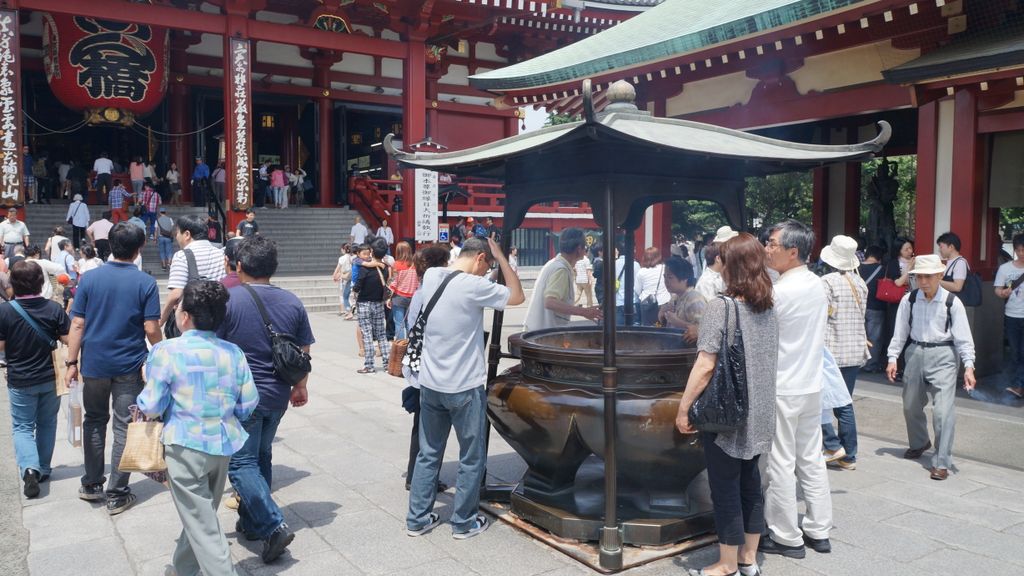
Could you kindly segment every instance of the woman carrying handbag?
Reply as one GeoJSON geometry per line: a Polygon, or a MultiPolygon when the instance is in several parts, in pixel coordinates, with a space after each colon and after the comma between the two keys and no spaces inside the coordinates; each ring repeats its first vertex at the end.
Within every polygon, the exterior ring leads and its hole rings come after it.
{"type": "Polygon", "coordinates": [[[772,284],[767,272],[764,247],[753,235],[742,233],[722,244],[720,257],[724,264],[722,274],[726,287],[725,296],[708,302],[701,322],[697,344],[698,355],[679,405],[676,427],[683,434],[701,433],[719,542],[719,561],[699,570],[690,570],[690,575],[715,576],[740,574],[751,576],[759,573],[755,558],[760,536],[765,529],[764,508],[758,460],[771,446],[775,428],[775,384],[778,349],[778,327],[772,300],[772,284]],[[716,404],[719,398],[708,396],[735,393],[743,396],[742,416],[732,422],[732,429],[720,420],[717,427],[695,425],[694,416],[703,417],[705,406],[716,404]],[[745,389],[731,390],[735,385],[745,383],[745,389]]]}
{"type": "Polygon", "coordinates": [[[215,332],[224,320],[229,294],[219,282],[199,280],[188,284],[175,311],[175,320],[182,334],[177,338],[162,341],[153,347],[146,362],[146,386],[137,399],[138,408],[149,418],[162,417],[164,421],[162,437],[170,492],[183,526],[172,560],[176,574],[203,574],[207,576],[232,576],[236,574],[224,532],[218,521],[217,511],[226,482],[230,456],[243,446],[248,437],[241,423],[252,415],[260,399],[244,354],[238,346],[216,337],[215,332]]]}

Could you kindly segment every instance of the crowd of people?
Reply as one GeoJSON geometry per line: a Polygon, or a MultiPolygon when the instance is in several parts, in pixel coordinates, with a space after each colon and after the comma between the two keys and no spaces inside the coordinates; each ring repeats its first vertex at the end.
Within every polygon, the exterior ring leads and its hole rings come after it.
{"type": "MultiPolygon", "coordinates": [[[[67,159],[52,159],[45,153],[35,156],[27,145],[23,149],[25,199],[29,203],[49,203],[54,199],[92,198],[96,203],[109,204],[116,222],[130,217],[127,207],[132,205],[143,206],[143,214],[156,215],[150,193],[166,205],[182,206],[182,183],[187,180],[191,187],[193,205],[212,208],[215,203],[225,207],[226,166],[223,160],[211,168],[202,157],[196,157],[187,179],[175,161],[161,169],[152,161],[139,156],[123,160],[112,158],[105,150],[89,165],[85,162],[67,159]],[[123,183],[117,175],[128,176],[123,183]]],[[[255,187],[254,206],[282,208],[309,203],[314,185],[303,168],[273,163],[268,160],[260,163],[254,174],[255,187]]]]}
{"type": "MultiPolygon", "coordinates": [[[[588,248],[584,231],[570,227],[559,234],[557,255],[540,270],[526,311],[525,330],[565,327],[575,318],[601,322],[605,298],[614,298],[617,322],[673,329],[698,352],[679,404],[676,426],[682,434],[701,433],[719,539],[720,560],[695,573],[757,575],[756,552],[804,558],[807,548],[827,554],[833,523],[827,466],[850,472],[857,468],[857,427],[851,396],[859,372],[883,369],[890,380],[902,379],[909,459],[920,458],[934,446],[929,474],[936,481],[948,478],[954,437],[956,385],[974,388],[974,345],[960,293],[967,288],[969,269],[954,233],[939,236],[940,254],[914,255],[912,244],[901,239],[891,260],[876,246],[861,250],[855,239],[836,235],[811,266],[814,231],[788,219],[758,238],[723,226],[694,251],[674,246],[667,260],[652,247],[635,263],[619,244],[610,265],[599,247],[588,248]],[[709,388],[723,340],[743,328],[748,409],[733,432],[703,432],[690,421],[690,408],[709,388]],[[879,282],[885,278],[900,291],[895,302],[879,306],[879,282]],[[606,266],[613,266],[615,294],[604,294],[599,280],[606,266]],[[846,393],[847,402],[826,405],[836,387],[846,393]],[[929,434],[924,408],[931,396],[934,434],[929,434]],[[633,266],[633,294],[626,294],[625,272],[633,266]],[[807,505],[801,520],[797,510],[798,493],[807,505]]],[[[295,539],[271,493],[273,440],[286,409],[307,403],[306,379],[286,383],[275,366],[275,334],[284,334],[306,354],[315,340],[304,307],[296,296],[270,283],[279,262],[275,243],[261,234],[251,210],[223,246],[211,241],[208,220],[192,215],[171,220],[161,206],[156,221],[79,220],[80,198],[68,208],[73,237],[56,228],[43,250],[31,244],[28,230],[13,208],[0,226],[6,248],[0,284],[0,349],[5,350],[17,459],[25,497],[37,497],[50,474],[57,414],[53,349],[66,344],[65,384],[82,388],[84,472],[78,496],[116,516],[135,505],[128,474],[118,469],[133,411],[163,419],[168,485],[184,527],[172,560],[179,573],[233,574],[226,535],[215,514],[229,482],[234,492],[228,503],[239,510],[235,531],[242,538],[262,541],[262,561],[274,562],[295,539]],[[182,249],[160,254],[169,271],[168,294],[162,306],[155,280],[138,267],[141,248],[155,234],[182,249]],[[113,422],[109,472],[105,457],[109,422],[113,422]]],[[[483,312],[526,302],[515,264],[499,247],[500,229],[466,220],[453,228],[453,241],[417,247],[395,238],[386,220],[372,233],[358,218],[332,276],[341,290],[339,314],[354,321],[365,375],[387,366],[393,340],[417,339],[420,347],[405,357],[403,405],[414,415],[406,480],[409,497],[407,535],[426,535],[443,521],[434,509],[446,440],[453,428],[459,441],[459,466],[450,522],[454,539],[470,538],[486,530],[490,520],[477,512],[486,455],[486,411],[483,312]]],[[[1017,292],[1024,270],[1016,260],[999,268],[995,295],[1007,299],[1007,333],[1012,346],[1021,346],[1024,302],[1017,292]]],[[[1024,257],[1024,235],[1014,239],[1014,250],[1024,257]]]]}

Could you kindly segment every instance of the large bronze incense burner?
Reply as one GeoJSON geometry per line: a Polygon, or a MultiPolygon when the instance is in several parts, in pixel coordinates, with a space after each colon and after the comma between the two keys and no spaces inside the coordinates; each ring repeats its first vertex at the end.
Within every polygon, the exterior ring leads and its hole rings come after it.
{"type": "MultiPolygon", "coordinates": [[[[530,466],[511,498],[512,512],[561,536],[583,540],[598,540],[601,524],[605,442],[603,423],[603,332],[598,326],[543,330],[513,335],[509,340],[510,350],[522,363],[492,380],[488,392],[488,414],[494,428],[530,466]]],[[[619,503],[624,520],[624,543],[661,545],[709,529],[709,518],[682,521],[707,510],[702,481],[694,485],[704,468],[703,453],[695,437],[679,434],[673,426],[679,399],[695,357],[695,349],[684,344],[681,331],[638,327],[617,330],[619,503]]]]}
{"type": "MultiPolygon", "coordinates": [[[[510,353],[501,352],[503,312],[495,312],[488,347],[489,416],[493,425],[530,467],[511,496],[514,514],[562,539],[599,540],[596,567],[606,572],[623,569],[623,544],[671,544],[711,530],[707,504],[698,496],[703,459],[696,439],[676,434],[672,422],[694,355],[675,331],[615,327],[616,266],[605,266],[601,280],[605,295],[602,326],[539,331],[510,337],[510,353]],[[501,358],[520,358],[521,366],[497,375],[501,358]]],[[[594,109],[590,81],[584,80],[581,92],[586,118],[465,150],[439,153],[409,153],[394,149],[390,134],[383,143],[388,152],[405,167],[501,179],[505,194],[502,247],[507,254],[513,232],[534,204],[559,200],[588,202],[601,229],[606,262],[616,252],[612,241],[619,231],[625,232],[623,293],[633,293],[633,239],[647,209],[655,203],[693,199],[717,202],[735,229],[743,227],[745,178],[871,158],[890,139],[890,126],[880,121],[881,134],[869,142],[843,146],[792,143],[695,122],[654,117],[636,107],[634,87],[621,81],[605,87],[608,104],[600,114],[594,109]]],[[[635,316],[631,297],[626,299],[622,311],[627,326],[635,316]]]]}

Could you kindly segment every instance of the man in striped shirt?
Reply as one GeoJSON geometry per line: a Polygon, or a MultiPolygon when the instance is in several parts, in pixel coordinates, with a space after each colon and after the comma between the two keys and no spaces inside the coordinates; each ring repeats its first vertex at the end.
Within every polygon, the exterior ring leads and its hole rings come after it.
{"type": "Polygon", "coordinates": [[[147,223],[147,233],[150,240],[154,240],[155,229],[155,225],[160,204],[161,204],[161,197],[154,189],[151,183],[147,181],[144,186],[141,198],[142,211],[142,219],[147,223]]]}
{"type": "Polygon", "coordinates": [[[189,280],[188,262],[184,251],[189,251],[194,255],[199,278],[215,281],[220,281],[225,275],[223,250],[214,246],[207,239],[207,223],[200,215],[187,215],[176,219],[177,242],[182,249],[175,253],[170,266],[168,283],[169,293],[167,301],[161,314],[160,322],[161,326],[168,321],[174,322],[174,309],[181,297],[183,289],[189,280]]]}

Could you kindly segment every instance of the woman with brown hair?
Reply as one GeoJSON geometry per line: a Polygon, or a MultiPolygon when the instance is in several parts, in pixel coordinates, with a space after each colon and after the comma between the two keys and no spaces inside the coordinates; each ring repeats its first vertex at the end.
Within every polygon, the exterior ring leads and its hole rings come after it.
{"type": "Polygon", "coordinates": [[[399,340],[407,338],[405,318],[413,295],[419,287],[420,283],[418,274],[413,262],[412,250],[408,242],[402,241],[396,245],[396,252],[394,270],[389,288],[392,290],[393,294],[388,304],[392,312],[395,329],[395,339],[399,340]]]}
{"type": "Polygon", "coordinates": [[[778,327],[773,305],[773,287],[767,271],[764,246],[749,233],[742,233],[721,245],[720,257],[724,265],[722,275],[726,286],[725,295],[709,301],[705,308],[697,343],[698,355],[680,402],[676,422],[677,429],[684,434],[697,433],[688,420],[688,410],[708,385],[716,365],[723,335],[731,340],[736,330],[742,328],[747,384],[747,415],[735,431],[721,433],[701,432],[719,542],[719,562],[691,572],[695,576],[720,576],[741,573],[745,576],[757,575],[756,556],[760,535],[765,530],[764,505],[757,459],[770,449],[775,429],[775,383],[778,348],[778,327]]]}

